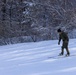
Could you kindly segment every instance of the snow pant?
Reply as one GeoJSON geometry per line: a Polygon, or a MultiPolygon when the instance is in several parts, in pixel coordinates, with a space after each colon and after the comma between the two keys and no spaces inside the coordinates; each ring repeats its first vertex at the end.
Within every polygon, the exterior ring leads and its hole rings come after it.
{"type": "Polygon", "coordinates": [[[61,53],[64,54],[64,49],[66,49],[67,54],[70,54],[68,47],[68,45],[69,41],[63,41],[62,48],[62,49],[61,53]]]}

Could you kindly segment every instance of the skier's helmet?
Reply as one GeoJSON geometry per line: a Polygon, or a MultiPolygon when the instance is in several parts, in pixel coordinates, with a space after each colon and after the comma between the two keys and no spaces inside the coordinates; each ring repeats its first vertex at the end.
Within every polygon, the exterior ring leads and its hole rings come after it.
{"type": "Polygon", "coordinates": [[[61,32],[61,29],[58,29],[57,32],[61,32]]]}

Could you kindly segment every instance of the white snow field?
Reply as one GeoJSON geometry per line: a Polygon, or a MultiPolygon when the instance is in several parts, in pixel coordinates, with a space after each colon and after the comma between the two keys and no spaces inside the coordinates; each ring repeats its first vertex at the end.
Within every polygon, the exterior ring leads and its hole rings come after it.
{"type": "MultiPolygon", "coordinates": [[[[71,39],[69,43],[69,49],[71,54],[72,55],[68,57],[62,56],[58,56],[58,54],[59,54],[61,50],[61,46],[58,45],[58,40],[55,40],[45,41],[33,43],[34,42],[30,43],[14,44],[12,45],[0,46],[0,75],[76,75],[76,39],[71,39]]],[[[66,55],[66,51],[65,49],[65,53],[66,55]]]]}

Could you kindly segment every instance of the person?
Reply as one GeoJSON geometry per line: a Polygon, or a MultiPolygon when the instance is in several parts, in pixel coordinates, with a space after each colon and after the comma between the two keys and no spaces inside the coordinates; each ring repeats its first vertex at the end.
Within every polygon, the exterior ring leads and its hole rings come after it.
{"type": "Polygon", "coordinates": [[[61,39],[63,43],[61,49],[61,53],[59,54],[60,56],[64,54],[64,50],[65,48],[67,53],[66,56],[69,56],[70,54],[68,47],[69,39],[67,33],[63,31],[60,30],[62,29],[58,29],[57,31],[59,34],[59,38],[58,45],[60,45],[61,39]]]}

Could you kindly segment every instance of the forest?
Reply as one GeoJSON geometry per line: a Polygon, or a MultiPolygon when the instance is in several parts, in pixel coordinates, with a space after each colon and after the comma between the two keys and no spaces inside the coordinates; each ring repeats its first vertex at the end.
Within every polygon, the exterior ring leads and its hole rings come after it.
{"type": "Polygon", "coordinates": [[[17,43],[30,42],[34,42],[46,40],[51,40],[58,39],[57,29],[60,28],[64,31],[68,33],[69,38],[76,38],[76,0],[0,0],[0,45],[12,44],[17,43]]]}

